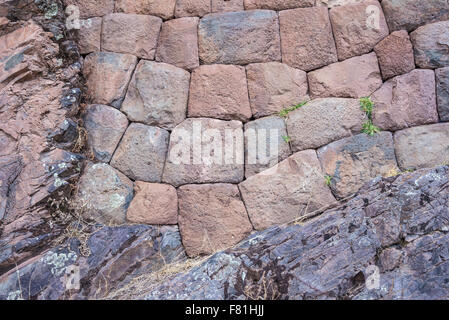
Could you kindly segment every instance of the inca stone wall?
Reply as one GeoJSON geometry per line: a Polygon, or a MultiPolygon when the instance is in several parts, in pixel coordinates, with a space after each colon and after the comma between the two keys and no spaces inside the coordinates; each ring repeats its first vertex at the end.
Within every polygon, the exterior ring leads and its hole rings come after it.
{"type": "Polygon", "coordinates": [[[152,225],[179,225],[183,244],[189,256],[208,254],[237,243],[251,232],[291,221],[306,213],[325,207],[358,191],[366,181],[379,176],[391,176],[403,171],[444,164],[449,161],[449,116],[449,3],[444,0],[296,0],[188,0],[150,1],[104,0],[100,1],[72,0],[67,3],[78,6],[82,20],[78,44],[84,57],[83,73],[86,80],[91,105],[87,106],[84,119],[92,159],[81,178],[77,200],[89,204],[85,216],[106,224],[142,223],[152,225]],[[360,105],[361,97],[369,97],[375,103],[371,123],[380,129],[372,135],[363,132],[363,124],[368,120],[360,105]],[[274,145],[278,151],[276,157],[250,159],[259,144],[274,145]],[[232,161],[227,162],[217,148],[226,144],[227,132],[233,132],[232,161]],[[257,144],[251,144],[250,135],[261,130],[275,135],[257,136],[257,144]],[[199,148],[203,161],[195,161],[195,148],[199,148]]]}

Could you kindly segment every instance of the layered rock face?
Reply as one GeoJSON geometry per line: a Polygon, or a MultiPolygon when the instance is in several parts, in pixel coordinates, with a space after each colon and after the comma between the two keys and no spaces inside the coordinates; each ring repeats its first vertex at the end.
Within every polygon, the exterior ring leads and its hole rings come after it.
{"type": "MultiPolygon", "coordinates": [[[[185,292],[192,297],[254,298],[264,277],[276,277],[267,298],[381,298],[390,296],[381,290],[375,294],[359,288],[368,274],[359,268],[376,263],[388,281],[410,271],[411,260],[422,248],[414,244],[435,236],[435,242],[442,241],[436,232],[418,231],[414,213],[437,220],[434,209],[447,198],[441,181],[447,181],[447,168],[381,180],[411,171],[449,163],[448,1],[436,0],[300,0],[206,0],[102,0],[95,5],[86,0],[67,0],[67,16],[59,2],[57,9],[48,1],[23,0],[25,4],[16,9],[9,0],[0,4],[0,276],[1,298],[102,298],[127,286],[134,276],[164,273],[166,265],[206,255],[234,246],[253,232],[313,216],[352,198],[367,181],[376,180],[343,209],[336,209],[301,228],[297,226],[275,228],[258,235],[271,245],[263,264],[228,252],[217,255],[222,263],[229,262],[240,270],[224,268],[223,280],[211,279],[207,291],[185,292]],[[266,262],[268,266],[233,284],[233,272],[246,272],[238,265],[261,266],[266,262]],[[67,289],[64,274],[80,270],[80,289],[67,289]],[[23,292],[18,286],[16,272],[35,284],[23,292]],[[270,260],[277,254],[282,257],[294,256],[281,266],[270,260]],[[405,197],[413,194],[425,198],[429,189],[433,196],[420,202],[405,197]],[[341,261],[333,254],[355,263],[336,270],[341,261]],[[321,266],[320,252],[333,264],[321,266]],[[338,239],[334,249],[329,247],[329,239],[338,239]],[[396,191],[389,200],[387,190],[396,191]],[[107,286],[100,280],[107,274],[107,286]],[[34,281],[35,272],[43,275],[34,281]]],[[[419,289],[399,295],[396,287],[389,291],[393,298],[425,297],[419,289]]],[[[171,282],[148,297],[172,297],[164,287],[184,291],[171,282]]],[[[263,254],[255,237],[239,246],[263,254]]],[[[429,279],[412,274],[410,286],[429,279]]],[[[440,298],[439,291],[428,294],[440,298]]]]}

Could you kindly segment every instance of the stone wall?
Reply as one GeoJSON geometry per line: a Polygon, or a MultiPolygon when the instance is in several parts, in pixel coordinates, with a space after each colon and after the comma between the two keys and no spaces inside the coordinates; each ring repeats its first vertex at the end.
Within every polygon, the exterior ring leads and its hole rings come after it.
{"type": "Polygon", "coordinates": [[[237,243],[251,232],[291,221],[307,213],[330,205],[355,193],[367,181],[378,176],[393,176],[403,171],[443,164],[449,161],[449,113],[448,85],[449,63],[449,4],[445,1],[391,0],[342,1],[198,0],[148,1],[105,0],[93,7],[89,1],[67,1],[79,7],[82,19],[79,40],[90,102],[84,117],[92,159],[81,180],[78,199],[90,205],[85,217],[106,223],[144,223],[152,225],[179,225],[184,246],[189,256],[208,254],[237,243]],[[250,131],[275,130],[277,135],[266,138],[269,144],[277,145],[278,157],[254,163],[250,161],[250,131]],[[225,155],[218,154],[217,147],[225,144],[226,130],[233,130],[236,145],[233,163],[221,163],[225,155]],[[364,132],[363,125],[369,119],[361,109],[359,98],[368,97],[375,103],[371,122],[380,131],[370,135],[364,132]],[[199,146],[213,160],[195,163],[194,149],[199,146]],[[181,139],[196,129],[203,140],[181,139]],[[176,156],[183,152],[188,162],[179,163],[176,156]]]}

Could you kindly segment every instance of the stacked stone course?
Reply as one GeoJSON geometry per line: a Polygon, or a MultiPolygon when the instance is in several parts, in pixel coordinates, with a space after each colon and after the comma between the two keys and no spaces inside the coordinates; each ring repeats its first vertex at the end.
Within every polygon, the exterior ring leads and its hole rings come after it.
{"type": "MultiPolygon", "coordinates": [[[[79,6],[83,23],[79,32],[80,51],[84,56],[84,72],[91,104],[84,115],[89,145],[95,160],[84,170],[78,198],[94,202],[87,215],[106,223],[143,223],[159,225],[178,224],[186,251],[191,256],[210,253],[237,243],[252,231],[291,221],[307,213],[329,205],[356,192],[368,180],[380,175],[387,176],[407,170],[449,163],[449,4],[446,0],[303,0],[299,1],[249,0],[105,0],[99,1],[73,0],[68,2],[79,6]],[[216,128],[224,138],[226,129],[234,129],[235,155],[243,163],[223,164],[178,164],[172,157],[184,132],[192,132],[196,120],[201,126],[201,133],[216,128]],[[279,144],[279,157],[264,164],[253,164],[248,161],[249,144],[246,133],[253,129],[276,129],[280,134],[267,142],[279,144]],[[372,136],[362,133],[362,124],[367,120],[357,100],[363,97],[371,97],[375,104],[373,121],[382,131],[372,136]],[[281,111],[304,101],[310,102],[283,117],[279,116],[281,111]],[[373,12],[378,13],[377,28],[370,25],[373,12]],[[325,176],[331,177],[330,185],[325,183],[325,176]]],[[[210,141],[199,141],[202,148],[210,141]]]]}

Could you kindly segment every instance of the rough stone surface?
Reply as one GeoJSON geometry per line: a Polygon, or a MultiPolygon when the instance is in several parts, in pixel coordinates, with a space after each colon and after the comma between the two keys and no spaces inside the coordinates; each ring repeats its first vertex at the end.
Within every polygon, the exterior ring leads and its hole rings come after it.
{"type": "Polygon", "coordinates": [[[199,52],[200,60],[205,64],[223,63],[224,64],[243,64],[273,61],[281,61],[279,26],[278,17],[275,11],[261,10],[255,10],[249,11],[218,13],[211,14],[206,16],[200,20],[198,33],[199,37],[199,52]]]}
{"type": "Polygon", "coordinates": [[[331,177],[331,187],[334,194],[339,198],[344,198],[356,193],[365,182],[378,176],[388,176],[393,175],[398,172],[393,143],[393,138],[391,132],[381,132],[371,136],[363,133],[358,135],[340,140],[323,147],[318,150],[318,155],[325,174],[331,177]]]}
{"type": "Polygon", "coordinates": [[[329,12],[339,60],[344,60],[354,56],[369,53],[377,43],[389,35],[388,27],[380,5],[377,0],[366,0],[359,4],[354,4],[332,8],[329,12]],[[377,7],[378,16],[376,21],[377,25],[370,26],[367,20],[369,16],[366,11],[371,9],[372,6],[377,7]]]}
{"type": "Polygon", "coordinates": [[[396,132],[394,136],[395,146],[398,163],[401,169],[406,170],[410,169],[427,168],[444,164],[449,166],[449,123],[441,123],[437,124],[416,127],[403,130],[396,132]]]}
{"type": "Polygon", "coordinates": [[[190,70],[199,66],[198,49],[198,36],[197,27],[199,19],[196,17],[188,17],[184,18],[176,19],[163,23],[160,35],[156,58],[157,61],[160,61],[190,70]]]}
{"type": "Polygon", "coordinates": [[[102,18],[97,17],[84,20],[80,20],[80,24],[79,37],[78,45],[80,54],[88,54],[94,52],[99,52],[101,49],[101,36],[102,22],[102,18]]]}
{"type": "Polygon", "coordinates": [[[212,0],[211,5],[211,12],[213,13],[222,12],[243,11],[244,9],[244,0],[212,0]]]}
{"type": "Polygon", "coordinates": [[[376,45],[374,49],[378,59],[383,79],[385,80],[395,76],[401,75],[410,72],[415,68],[413,47],[408,34],[405,30],[400,30],[392,33],[387,37],[376,45]]]}
{"type": "Polygon", "coordinates": [[[290,66],[307,71],[313,70],[337,61],[337,54],[329,18],[328,10],[323,7],[313,7],[311,8],[303,8],[287,10],[279,12],[280,28],[282,52],[282,61],[290,66]]]}
{"type": "Polygon", "coordinates": [[[416,69],[409,73],[391,79],[382,85],[383,86],[372,95],[372,100],[375,105],[373,115],[374,124],[382,129],[387,130],[394,131],[408,127],[439,122],[436,102],[435,87],[435,76],[433,70],[424,70],[416,69]]]}
{"type": "Polygon", "coordinates": [[[350,4],[355,4],[363,2],[365,0],[316,0],[315,3],[316,6],[324,6],[330,8],[341,6],[344,6],[350,4]]]}
{"type": "Polygon", "coordinates": [[[177,224],[178,220],[178,201],[176,189],[172,186],[164,184],[149,183],[138,181],[136,181],[134,185],[135,196],[130,205],[127,212],[127,220],[134,223],[138,223],[154,225],[168,225],[177,224]]]}
{"type": "Polygon", "coordinates": [[[139,180],[147,182],[160,182],[163,170],[168,146],[169,136],[169,132],[163,129],[158,128],[136,123],[132,123],[126,131],[111,161],[111,165],[122,172],[130,178],[134,180],[139,180]]]}
{"type": "Polygon", "coordinates": [[[20,274],[20,282],[18,282],[16,268],[0,276],[0,300],[26,299],[49,300],[93,299],[114,298],[108,296],[111,291],[128,285],[133,278],[159,271],[171,263],[178,263],[186,259],[178,228],[174,226],[158,227],[139,225],[130,225],[113,227],[98,225],[93,228],[92,233],[87,240],[86,249],[76,240],[70,239],[59,246],[49,248],[32,259],[22,264],[18,265],[17,269],[20,274]],[[73,265],[80,266],[80,290],[66,290],[65,275],[73,265]],[[81,253],[86,250],[91,254],[87,257],[81,253]],[[21,285],[22,281],[27,282],[26,286],[21,285]]]}
{"type": "Polygon", "coordinates": [[[438,110],[441,121],[449,121],[449,67],[445,67],[447,68],[443,68],[435,70],[437,94],[437,98],[438,110]]]}
{"type": "Polygon", "coordinates": [[[248,87],[251,109],[254,117],[257,118],[271,115],[279,112],[285,108],[292,106],[309,99],[308,92],[308,87],[307,76],[304,71],[290,67],[285,64],[273,62],[263,63],[251,64],[246,67],[248,87]]]}
{"type": "Polygon", "coordinates": [[[103,105],[89,105],[86,110],[86,114],[84,120],[84,127],[86,128],[88,135],[88,141],[89,147],[95,158],[96,159],[103,162],[108,162],[110,161],[115,150],[128,125],[128,121],[125,115],[114,108],[103,105]]]}
{"type": "Polygon", "coordinates": [[[315,150],[307,150],[294,154],[274,167],[251,177],[239,184],[240,190],[251,221],[256,230],[262,230],[271,226],[280,224],[290,222],[303,215],[322,208],[327,205],[331,204],[336,201],[330,190],[324,183],[324,175],[321,169],[315,150]]]}
{"type": "Polygon", "coordinates": [[[308,74],[310,92],[311,98],[326,97],[330,97],[358,98],[370,95],[382,85],[382,81],[378,63],[375,52],[365,55],[354,57],[341,62],[335,63],[318,70],[313,71],[308,74]]]}
{"type": "Polygon", "coordinates": [[[382,0],[382,6],[391,32],[394,31],[405,29],[410,32],[422,25],[438,21],[449,20],[449,3],[444,0],[382,0]]]}
{"type": "Polygon", "coordinates": [[[355,99],[333,98],[324,98],[311,101],[304,106],[290,113],[287,119],[287,129],[291,140],[291,144],[293,152],[309,149],[315,149],[329,143],[361,132],[362,128],[362,123],[366,122],[364,113],[360,107],[359,101],[355,99]]]}
{"type": "Polygon", "coordinates": [[[100,52],[94,53],[87,56],[84,62],[83,74],[86,79],[87,91],[93,103],[108,105],[118,108],[121,106],[133,71],[137,63],[137,58],[133,55],[113,53],[100,52]]]}
{"type": "Polygon", "coordinates": [[[140,58],[154,60],[160,30],[163,21],[157,17],[145,15],[118,13],[114,13],[105,16],[103,19],[102,38],[101,46],[103,51],[107,51],[132,54],[140,58]]]}
{"type": "Polygon", "coordinates": [[[107,164],[101,163],[95,164],[89,163],[80,179],[78,193],[75,200],[80,207],[84,208],[83,213],[84,218],[108,225],[111,224],[121,224],[125,223],[126,216],[126,212],[133,197],[133,183],[124,175],[107,164]]]}
{"type": "Polygon", "coordinates": [[[276,116],[269,116],[252,121],[244,125],[245,133],[245,177],[247,178],[263,171],[275,165],[286,158],[291,155],[290,144],[285,140],[288,136],[284,119],[276,116]]]}
{"type": "Polygon", "coordinates": [[[164,19],[169,19],[173,17],[175,8],[176,0],[166,0],[162,1],[158,0],[115,0],[115,11],[118,12],[137,14],[151,15],[158,16],[164,19]]]}
{"type": "Polygon", "coordinates": [[[309,7],[314,6],[315,0],[244,0],[244,5],[246,10],[261,9],[267,9],[280,11],[281,10],[292,9],[302,7],[309,7]]]}
{"type": "Polygon", "coordinates": [[[215,183],[219,182],[232,183],[238,183],[242,181],[244,177],[244,141],[242,123],[238,121],[224,121],[215,119],[201,118],[191,118],[186,120],[172,130],[170,141],[169,151],[163,175],[163,182],[176,186],[195,183],[215,183]]]}
{"type": "Polygon", "coordinates": [[[72,5],[76,6],[79,10],[80,18],[83,19],[95,17],[101,17],[114,11],[114,0],[98,0],[94,1],[78,0],[65,0],[65,5],[72,5]]]}
{"type": "Polygon", "coordinates": [[[168,64],[145,61],[141,61],[137,67],[129,86],[127,94],[121,110],[126,114],[131,121],[136,121],[145,123],[145,124],[158,126],[167,129],[171,129],[184,120],[186,115],[189,88],[190,74],[184,70],[168,64]]]}
{"type": "Polygon", "coordinates": [[[216,118],[226,120],[237,120],[246,121],[250,119],[252,115],[249,101],[245,69],[239,66],[225,65],[204,65],[192,71],[188,109],[188,117],[203,117],[216,118]]]}
{"type": "Polygon", "coordinates": [[[146,299],[237,299],[254,299],[262,294],[274,299],[309,300],[332,299],[370,300],[411,299],[422,300],[447,299],[449,287],[443,280],[449,271],[449,265],[447,253],[449,237],[446,231],[449,227],[449,190],[446,186],[449,182],[449,167],[442,167],[432,170],[424,170],[383,180],[377,179],[362,190],[358,196],[339,208],[328,210],[320,216],[302,225],[295,225],[275,227],[252,235],[236,247],[215,255],[202,264],[186,273],[181,273],[147,289],[146,299]],[[370,289],[365,286],[365,281],[372,273],[368,266],[380,266],[380,284],[378,289],[370,289]],[[401,254],[391,254],[392,250],[401,254]],[[396,256],[398,260],[390,258],[396,256]]]}
{"type": "Polygon", "coordinates": [[[240,197],[239,189],[236,185],[228,184],[208,184],[204,185],[187,185],[180,187],[178,191],[179,201],[179,226],[186,252],[190,257],[195,256],[214,253],[236,244],[248,235],[252,230],[252,226],[248,218],[245,206],[240,197]]]}
{"type": "Polygon", "coordinates": [[[442,21],[423,26],[411,33],[411,37],[413,44],[416,65],[421,68],[439,68],[449,66],[449,21],[442,21]]]}
{"type": "Polygon", "coordinates": [[[187,17],[194,16],[201,17],[211,12],[211,0],[176,0],[175,15],[177,17],[187,17]]]}

